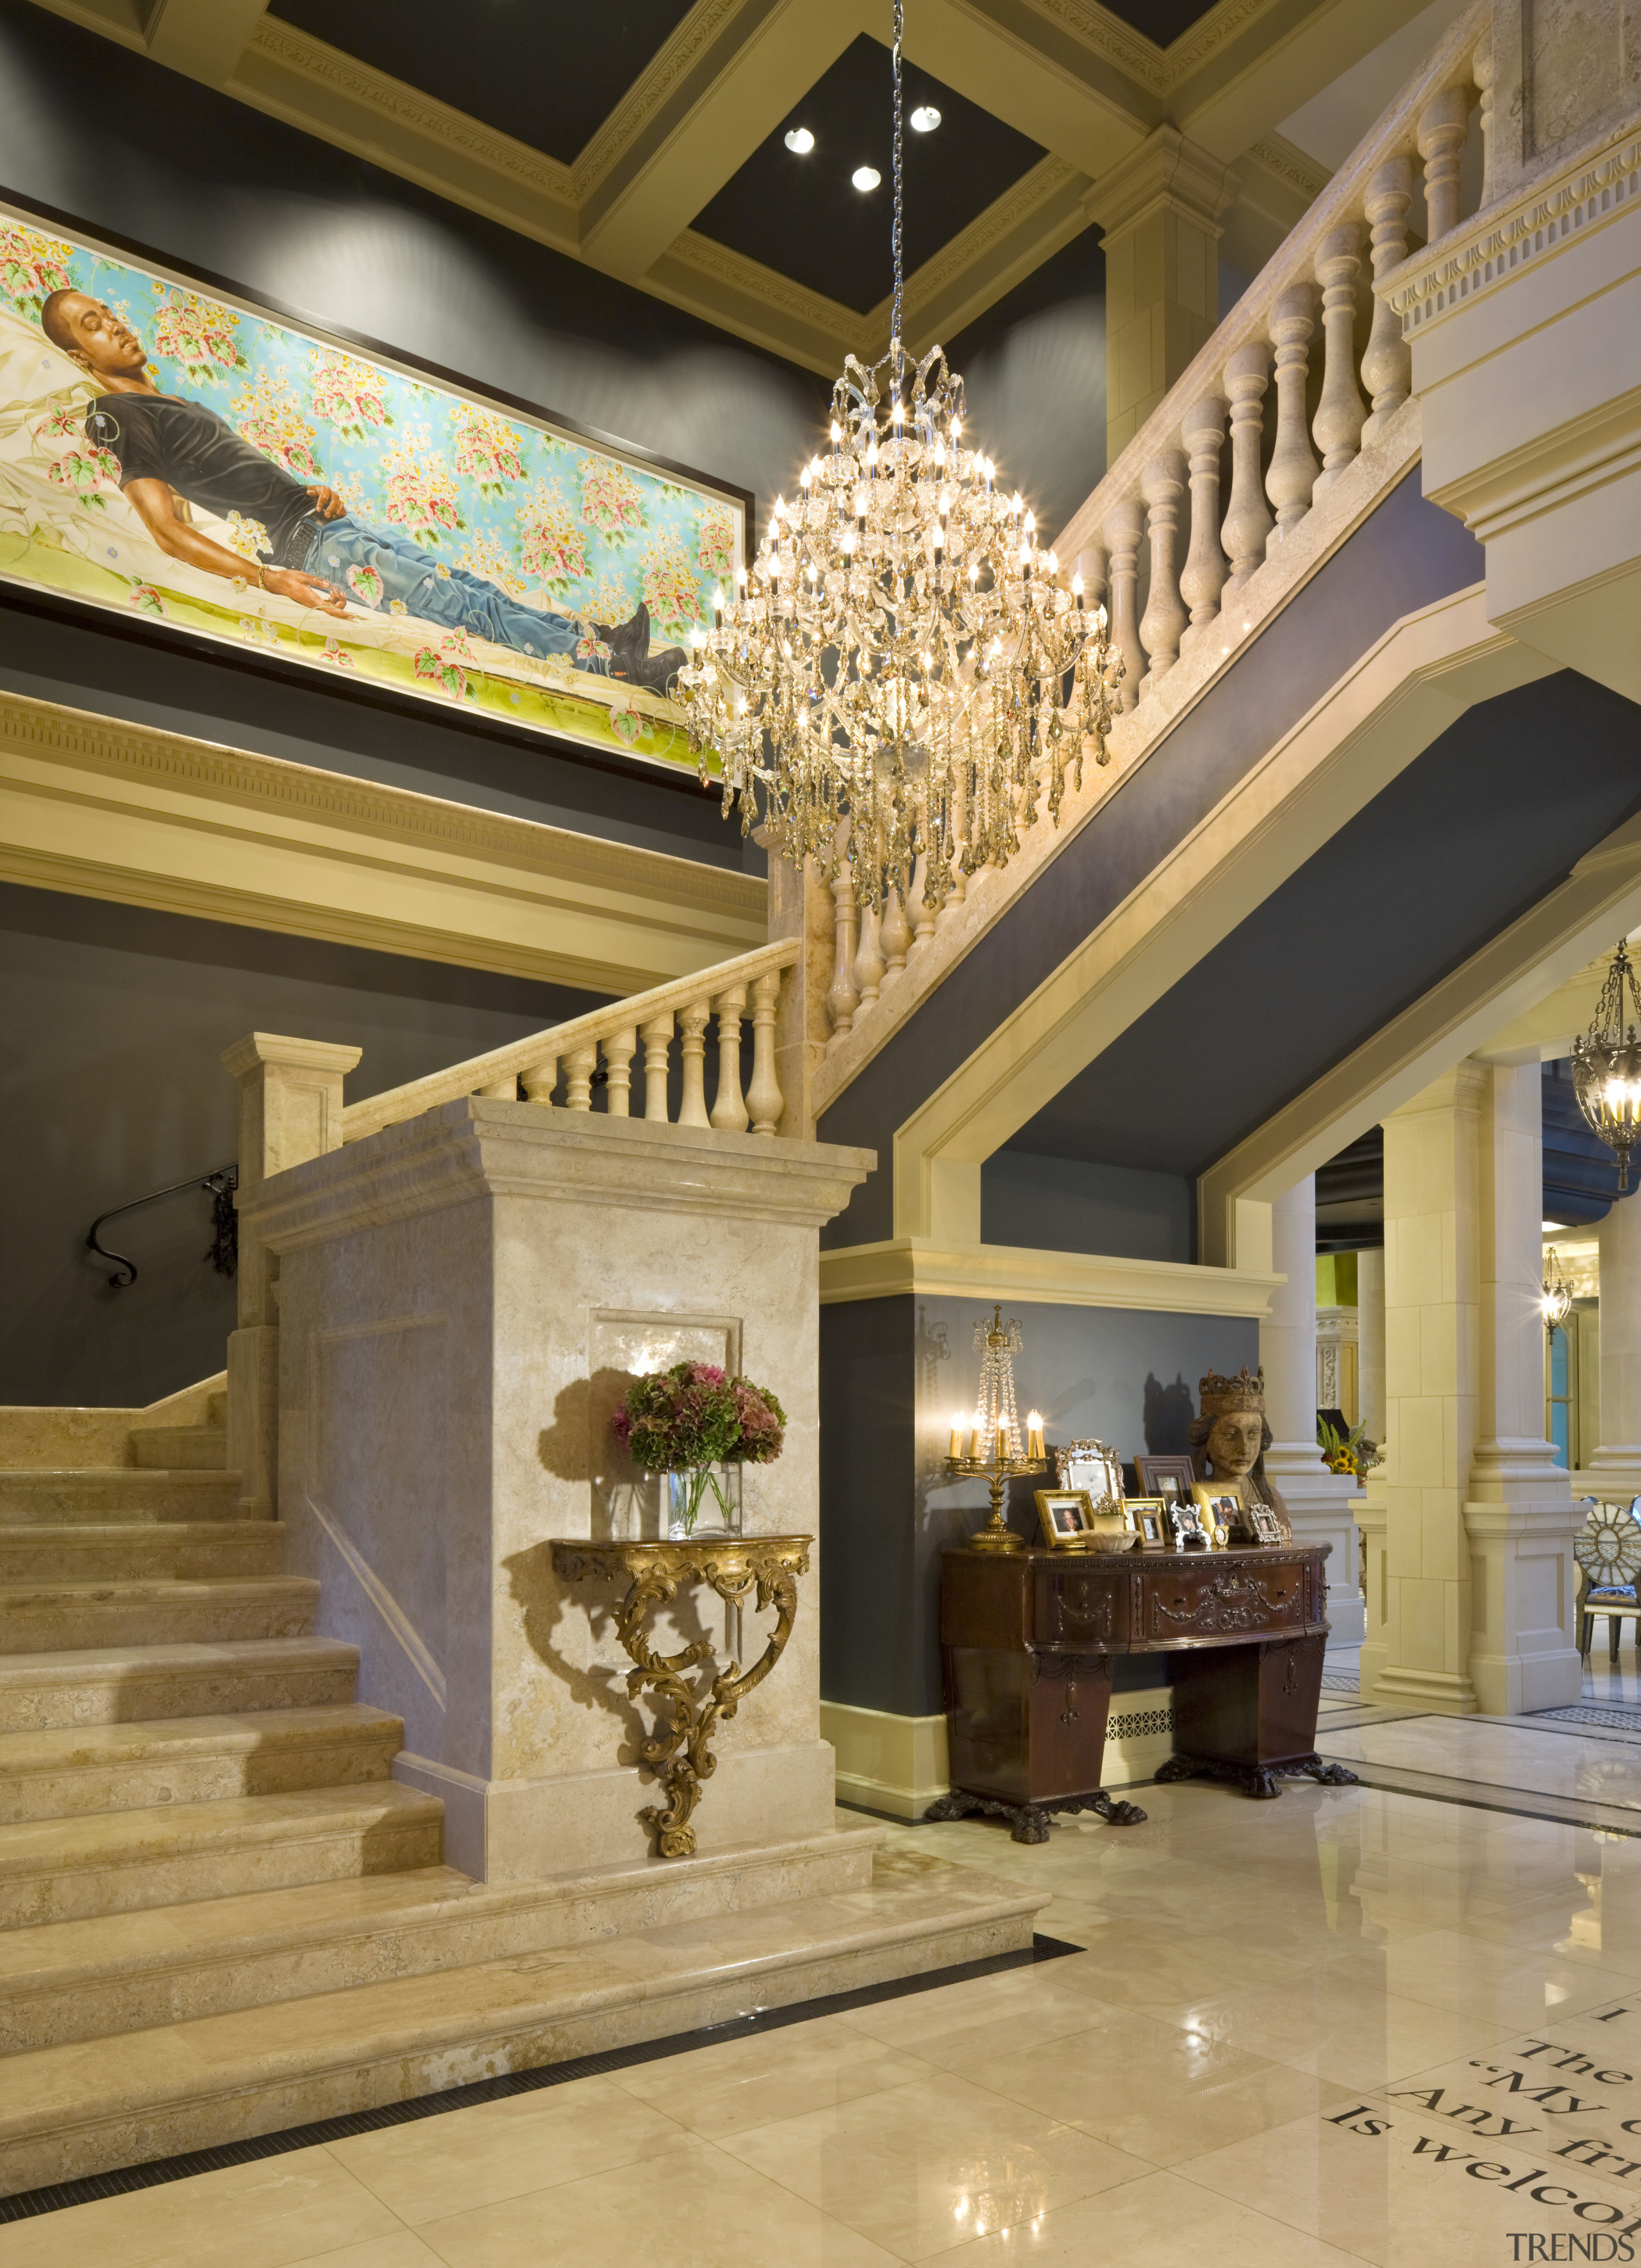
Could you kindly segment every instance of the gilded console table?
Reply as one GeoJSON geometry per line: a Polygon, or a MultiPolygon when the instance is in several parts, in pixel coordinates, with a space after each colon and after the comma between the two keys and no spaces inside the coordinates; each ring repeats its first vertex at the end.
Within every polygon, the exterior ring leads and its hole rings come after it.
{"type": "Polygon", "coordinates": [[[808,1572],[811,1535],[713,1535],[682,1540],[602,1543],[567,1539],[552,1542],[554,1571],[565,1580],[625,1580],[629,1587],[615,1612],[618,1636],[636,1667],[626,1680],[629,1698],[651,1689],[671,1713],[639,1747],[640,1762],[659,1778],[667,1796],[666,1807],[649,1807],[639,1817],[657,1831],[660,1853],[665,1859],[694,1855],[695,1841],[691,1818],[717,1762],[708,1745],[720,1724],[734,1717],[740,1700],[768,1676],[784,1648],[798,1613],[797,1578],[808,1572]],[[776,1608],[776,1624],[759,1660],[744,1672],[733,1660],[707,1684],[689,1685],[684,1674],[712,1655],[711,1641],[701,1638],[671,1656],[654,1653],[642,1632],[645,1616],[688,1584],[704,1584],[727,1603],[739,1606],[754,1593],[757,1609],[776,1608]]]}
{"type": "Polygon", "coordinates": [[[1145,1814],[1100,1790],[1115,1654],[1158,1654],[1170,1658],[1176,1752],[1156,1775],[1159,1782],[1199,1777],[1227,1779],[1258,1799],[1278,1795],[1281,1776],[1303,1774],[1329,1785],[1354,1784],[1354,1774],[1319,1759],[1314,1744],[1326,1636],[1325,1544],[1208,1551],[1098,1554],[1036,1549],[1006,1556],[960,1549],[942,1555],[941,1635],[953,1793],[931,1808],[929,1819],[959,1817],[975,1809],[1009,1816],[1016,1841],[1043,1842],[1052,1813],[1093,1809],[1117,1825],[1144,1819],[1145,1814]]]}

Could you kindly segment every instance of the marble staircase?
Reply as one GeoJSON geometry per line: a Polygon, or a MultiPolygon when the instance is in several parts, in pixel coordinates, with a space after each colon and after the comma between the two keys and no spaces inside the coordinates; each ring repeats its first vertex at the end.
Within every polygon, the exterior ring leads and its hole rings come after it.
{"type": "Polygon", "coordinates": [[[48,1462],[90,1413],[0,1412],[0,2195],[17,2192],[621,2044],[693,2030],[748,2012],[1025,1946],[1044,1896],[935,1861],[884,1863],[880,1830],[861,1822],[806,1839],[537,1881],[482,1884],[441,1863],[442,1803],[391,1778],[401,1721],[357,1700],[357,1649],[314,1633],[319,1585],[283,1573],[280,1523],[233,1518],[239,1476],[226,1468],[220,1395],[204,1398],[189,1424],[136,1426],[123,1439],[82,1425],[77,1466],[48,1462]]]}

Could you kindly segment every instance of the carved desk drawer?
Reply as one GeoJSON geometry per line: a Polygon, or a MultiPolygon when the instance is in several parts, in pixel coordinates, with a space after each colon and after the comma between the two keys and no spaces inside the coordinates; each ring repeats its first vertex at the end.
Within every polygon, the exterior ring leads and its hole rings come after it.
{"type": "MultiPolygon", "coordinates": [[[[1115,1557],[1047,1554],[1036,1558],[1033,1566],[1031,1642],[1037,1646],[1092,1650],[1122,1644],[1125,1636],[1127,1600],[1124,1579],[1115,1557]]],[[[1122,1555],[1122,1565],[1126,1572],[1126,1555],[1122,1555]]]]}
{"type": "Polygon", "coordinates": [[[1323,1622],[1319,1565],[1299,1557],[1269,1549],[1258,1553],[1159,1557],[1137,1565],[1130,1561],[1131,1644],[1140,1648],[1188,1643],[1209,1644],[1296,1637],[1318,1628],[1323,1622]]]}

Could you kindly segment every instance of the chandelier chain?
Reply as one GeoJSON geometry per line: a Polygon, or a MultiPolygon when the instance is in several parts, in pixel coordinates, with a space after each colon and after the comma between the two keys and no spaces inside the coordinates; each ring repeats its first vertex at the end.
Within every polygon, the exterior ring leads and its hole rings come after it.
{"type": "MultiPolygon", "coordinates": [[[[901,61],[903,29],[903,0],[894,0],[893,62],[894,99],[893,182],[893,258],[894,284],[891,334],[893,352],[898,353],[903,335],[902,324],[903,277],[902,273],[902,209],[903,188],[902,143],[902,90],[901,61]]],[[[898,362],[894,375],[898,388],[900,376],[898,362]]]]}

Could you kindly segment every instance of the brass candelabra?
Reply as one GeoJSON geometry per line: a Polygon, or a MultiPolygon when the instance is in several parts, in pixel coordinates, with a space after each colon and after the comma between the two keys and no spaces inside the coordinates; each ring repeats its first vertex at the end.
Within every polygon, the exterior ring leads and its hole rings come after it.
{"type": "Polygon", "coordinates": [[[1029,1414],[1024,1456],[1015,1451],[1021,1436],[1017,1412],[1012,1358],[1023,1344],[1018,1322],[1003,1324],[999,1305],[990,1325],[975,1324],[975,1346],[982,1355],[981,1382],[968,1454],[961,1453],[965,1420],[961,1413],[953,1422],[947,1469],[953,1477],[982,1477],[990,1483],[992,1514],[987,1526],[969,1538],[972,1548],[992,1552],[1021,1550],[1023,1542],[1006,1524],[1003,1509],[1004,1492],[1010,1478],[1047,1471],[1041,1419],[1035,1410],[1029,1414]]]}

